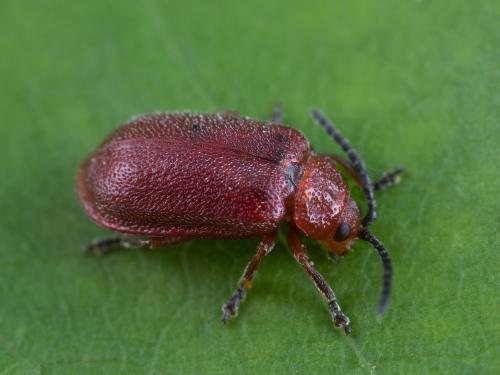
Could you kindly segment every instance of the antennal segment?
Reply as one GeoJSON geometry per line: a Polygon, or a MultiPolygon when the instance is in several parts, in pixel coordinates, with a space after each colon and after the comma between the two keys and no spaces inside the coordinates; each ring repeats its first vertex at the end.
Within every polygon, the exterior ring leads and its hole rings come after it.
{"type": "Polygon", "coordinates": [[[392,279],[392,261],[390,256],[388,252],[381,241],[376,238],[373,234],[366,229],[364,229],[358,233],[358,237],[363,240],[369,242],[378,252],[382,261],[383,267],[383,278],[382,289],[379,302],[378,309],[378,313],[381,314],[385,313],[389,303],[391,291],[392,279]]]}
{"type": "Polygon", "coordinates": [[[326,131],[340,146],[346,153],[352,164],[353,169],[359,174],[362,184],[362,189],[368,204],[368,211],[362,222],[363,227],[366,227],[375,221],[376,217],[376,204],[372,182],[369,176],[364,162],[345,137],[343,137],[333,124],[322,112],[317,109],[312,109],[311,114],[312,116],[326,131]]]}

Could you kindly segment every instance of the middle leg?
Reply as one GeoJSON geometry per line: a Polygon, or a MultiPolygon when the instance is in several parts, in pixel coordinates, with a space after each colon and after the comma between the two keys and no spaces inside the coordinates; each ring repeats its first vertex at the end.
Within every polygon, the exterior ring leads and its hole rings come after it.
{"type": "Polygon", "coordinates": [[[241,277],[237,288],[227,303],[222,306],[222,315],[221,320],[225,325],[228,321],[230,316],[237,316],[240,304],[244,300],[247,291],[251,286],[252,282],[255,277],[257,270],[261,263],[264,256],[265,256],[271,252],[276,242],[277,233],[272,233],[263,237],[257,248],[256,254],[254,256],[247,265],[241,277]]]}
{"type": "Polygon", "coordinates": [[[284,119],[284,115],[283,110],[281,103],[277,102],[275,105],[275,106],[269,120],[270,121],[273,123],[279,124],[283,123],[284,119]]]}

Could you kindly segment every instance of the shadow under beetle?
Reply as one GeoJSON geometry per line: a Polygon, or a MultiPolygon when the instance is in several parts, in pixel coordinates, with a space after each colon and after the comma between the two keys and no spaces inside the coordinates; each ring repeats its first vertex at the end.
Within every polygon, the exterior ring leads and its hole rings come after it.
{"type": "Polygon", "coordinates": [[[78,195],[85,211],[97,224],[122,234],[116,237],[95,240],[87,247],[88,251],[100,254],[114,247],[156,248],[197,238],[230,239],[261,237],[256,253],[246,267],[235,292],[223,307],[222,322],[227,323],[229,316],[236,316],[264,256],[272,252],[280,225],[289,222],[287,241],[295,259],[305,270],[327,303],[335,326],[343,328],[346,334],[350,334],[349,318],[343,313],[331,288],[309,259],[308,251],[299,236],[303,235],[323,242],[334,258],[347,254],[353,243],[358,238],[371,243],[380,255],[384,269],[382,290],[378,310],[382,314],[389,303],[392,273],[391,259],[385,247],[367,228],[376,219],[376,204],[374,192],[398,182],[403,168],[385,174],[373,184],[363,161],[349,143],[319,110],[312,110],[312,116],[340,146],[347,155],[348,161],[336,155],[318,155],[311,149],[308,141],[300,131],[283,125],[281,108],[277,106],[270,121],[258,121],[230,112],[211,114],[183,113],[157,113],[135,118],[111,133],[92,155],[81,164],[77,178],[78,195]],[[344,168],[362,189],[369,208],[361,221],[357,204],[351,199],[348,187],[336,166],[344,168]]]}

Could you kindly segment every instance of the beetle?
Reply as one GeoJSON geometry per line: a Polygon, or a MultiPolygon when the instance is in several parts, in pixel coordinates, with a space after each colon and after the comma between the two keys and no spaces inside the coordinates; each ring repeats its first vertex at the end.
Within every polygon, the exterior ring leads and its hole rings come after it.
{"type": "Polygon", "coordinates": [[[281,107],[277,106],[269,121],[261,121],[242,116],[234,112],[208,113],[155,113],[134,118],[110,134],[98,148],[80,166],[77,177],[77,193],[86,214],[99,225],[119,233],[118,236],[93,240],[86,250],[100,255],[115,247],[156,248],[197,238],[224,239],[261,238],[255,254],[246,267],[232,296],[222,307],[222,323],[236,315],[263,259],[275,246],[278,230],[283,223],[288,223],[287,241],[294,258],[305,270],[327,303],[335,327],[342,328],[347,336],[351,331],[349,318],[342,312],[332,288],[315,268],[300,237],[305,236],[322,242],[334,258],[346,255],[356,239],[367,241],[378,251],[384,268],[382,289],[378,309],[380,314],[386,310],[390,295],[392,275],[391,259],[383,244],[367,229],[376,219],[375,192],[396,183],[404,170],[400,168],[385,174],[376,183],[372,182],[362,159],[328,119],[317,108],[311,111],[312,116],[340,146],[347,155],[348,161],[336,155],[322,155],[314,152],[305,136],[298,130],[284,125],[281,107]],[[344,168],[361,188],[366,198],[368,208],[363,220],[338,167],[344,168]]]}

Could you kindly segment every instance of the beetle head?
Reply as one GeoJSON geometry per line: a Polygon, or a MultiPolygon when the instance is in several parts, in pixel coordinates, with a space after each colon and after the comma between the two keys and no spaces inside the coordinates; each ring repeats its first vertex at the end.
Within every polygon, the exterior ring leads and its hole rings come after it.
{"type": "Polygon", "coordinates": [[[293,220],[296,226],[307,236],[324,242],[332,253],[343,256],[350,248],[357,236],[360,225],[359,209],[354,201],[350,198],[348,187],[328,156],[311,156],[307,162],[304,170],[304,174],[297,188],[294,204],[294,213],[293,220]]]}
{"type": "Polygon", "coordinates": [[[328,237],[323,241],[331,252],[338,256],[345,255],[350,249],[355,240],[357,239],[360,226],[360,215],[359,210],[355,202],[349,197],[341,214],[336,227],[332,235],[328,237]]]}

